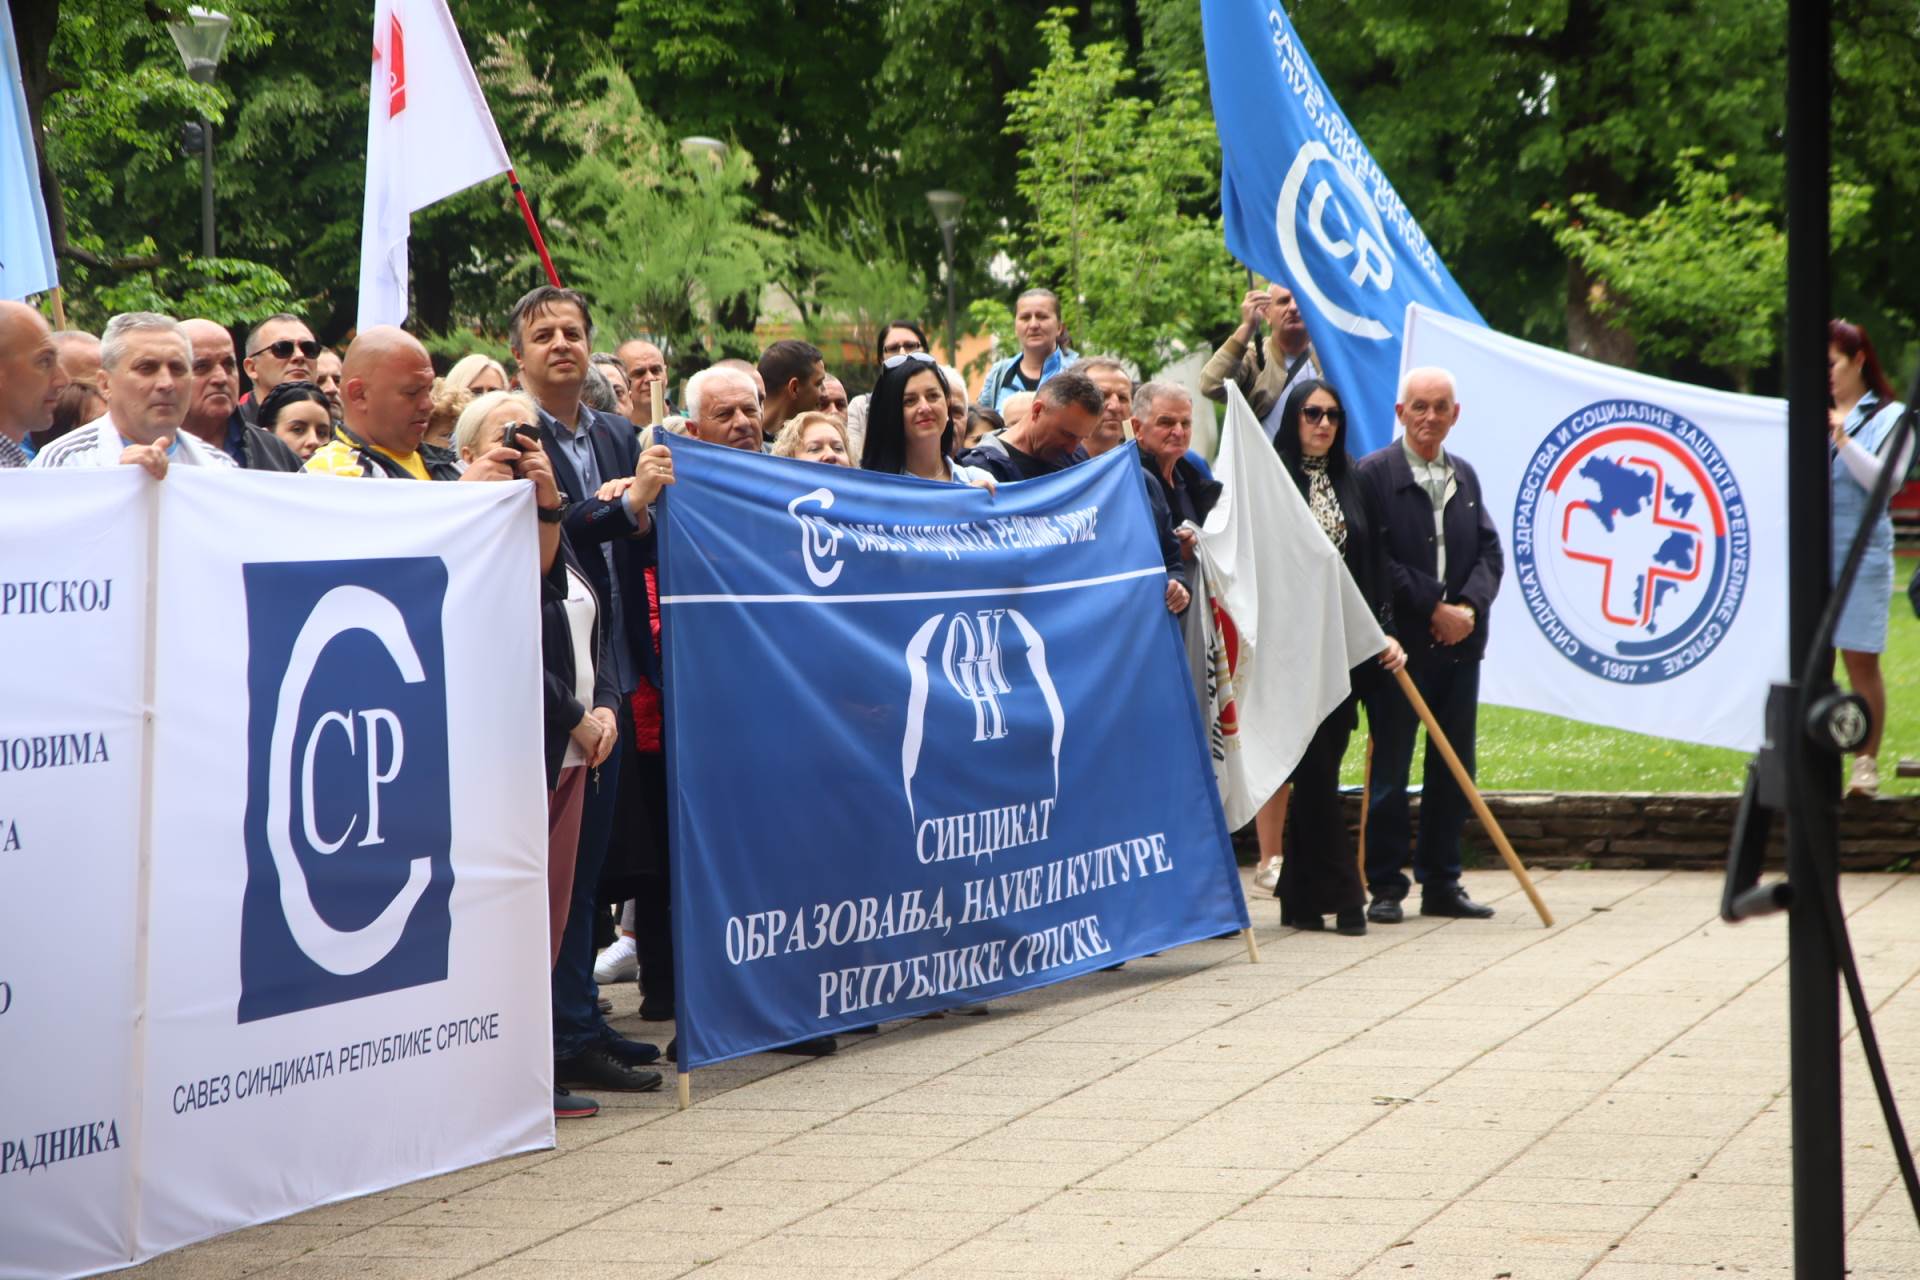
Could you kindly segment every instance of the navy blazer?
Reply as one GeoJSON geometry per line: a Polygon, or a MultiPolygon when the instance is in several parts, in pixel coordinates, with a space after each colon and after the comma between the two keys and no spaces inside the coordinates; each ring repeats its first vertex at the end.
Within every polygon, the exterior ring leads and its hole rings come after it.
{"type": "MultiPolygon", "coordinates": [[[[645,606],[648,596],[643,570],[655,560],[654,526],[637,535],[623,499],[604,501],[588,490],[542,414],[539,431],[567,509],[562,525],[586,575],[603,601],[612,599],[612,584],[600,546],[610,544],[614,571],[619,575],[622,604],[629,614],[623,620],[633,670],[661,688],[661,665],[651,642],[651,625],[645,606]]],[[[587,435],[603,480],[633,476],[637,469],[637,429],[626,418],[581,406],[580,413],[593,415],[587,435]]]]}
{"type": "Polygon", "coordinates": [[[1445,582],[1436,576],[1437,555],[1431,499],[1413,475],[1399,439],[1359,461],[1357,470],[1366,499],[1379,518],[1391,585],[1396,632],[1412,665],[1481,660],[1485,651],[1491,607],[1504,571],[1504,557],[1498,535],[1486,509],[1476,471],[1466,461],[1449,451],[1457,489],[1445,509],[1442,525],[1448,562],[1445,582]],[[1431,638],[1429,625],[1434,609],[1441,603],[1470,604],[1476,616],[1473,633],[1456,646],[1439,646],[1431,638]]]}

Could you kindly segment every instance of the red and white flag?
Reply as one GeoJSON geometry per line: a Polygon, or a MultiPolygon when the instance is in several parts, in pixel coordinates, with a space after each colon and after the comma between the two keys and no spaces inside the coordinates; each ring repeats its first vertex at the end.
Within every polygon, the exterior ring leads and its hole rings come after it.
{"type": "Polygon", "coordinates": [[[510,162],[445,0],[376,0],[358,318],[358,328],[405,322],[408,309],[408,245],[410,214],[488,178],[510,170],[510,162]]]}

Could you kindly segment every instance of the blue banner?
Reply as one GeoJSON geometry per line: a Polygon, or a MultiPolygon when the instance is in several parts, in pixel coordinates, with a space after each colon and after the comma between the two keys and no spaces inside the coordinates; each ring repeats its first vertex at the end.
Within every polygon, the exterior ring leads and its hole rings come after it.
{"type": "Polygon", "coordinates": [[[0,0],[0,299],[16,300],[57,287],[58,279],[24,91],[21,67],[8,0],[0,0]]]}
{"type": "Polygon", "coordinates": [[[1484,324],[1327,89],[1279,0],[1203,0],[1202,17],[1214,112],[1223,155],[1222,200],[1227,248],[1245,265],[1293,290],[1324,372],[1348,405],[1350,449],[1359,455],[1388,443],[1396,433],[1393,413],[1407,305],[1413,303],[1484,324]]]}
{"type": "Polygon", "coordinates": [[[676,480],[660,505],[660,572],[680,1064],[691,1068],[849,1028],[991,999],[1246,926],[1246,912],[1176,622],[1164,607],[1165,572],[1133,445],[1051,477],[987,491],[783,459],[674,439],[676,480]]]}

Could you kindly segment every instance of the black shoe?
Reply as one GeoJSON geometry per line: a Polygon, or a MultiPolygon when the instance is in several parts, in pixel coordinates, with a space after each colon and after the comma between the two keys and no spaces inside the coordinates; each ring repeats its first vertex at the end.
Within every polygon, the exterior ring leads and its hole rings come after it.
{"type": "Polygon", "coordinates": [[[658,1046],[651,1043],[627,1039],[609,1031],[601,1043],[615,1056],[630,1065],[643,1066],[657,1061],[661,1055],[658,1046]]]}
{"type": "Polygon", "coordinates": [[[643,1069],[622,1059],[606,1043],[595,1043],[574,1056],[555,1060],[555,1081],[570,1086],[579,1085],[612,1092],[649,1092],[661,1088],[662,1076],[657,1072],[643,1069]]]}
{"type": "Polygon", "coordinates": [[[1365,936],[1367,932],[1367,911],[1359,907],[1339,909],[1336,915],[1336,928],[1338,933],[1348,936],[1365,936]]]}
{"type": "Polygon", "coordinates": [[[664,1054],[666,1061],[678,1064],[677,1049],[677,1036],[669,1041],[665,1049],[664,1054]]]}
{"type": "Polygon", "coordinates": [[[1292,927],[1304,931],[1324,931],[1325,927],[1324,919],[1320,914],[1295,912],[1290,916],[1289,921],[1292,927]]]}
{"type": "Polygon", "coordinates": [[[600,1108],[597,1102],[581,1095],[572,1094],[569,1090],[556,1085],[553,1092],[554,1116],[558,1119],[574,1119],[591,1117],[597,1114],[600,1108]]]}
{"type": "Polygon", "coordinates": [[[639,1020],[653,1022],[666,1022],[675,1020],[675,1009],[671,1002],[659,1003],[649,1003],[643,999],[638,1014],[639,1020]]]}
{"type": "Polygon", "coordinates": [[[1488,919],[1495,915],[1494,908],[1472,901],[1461,887],[1456,884],[1423,895],[1420,914],[1424,916],[1475,919],[1488,919]]]}
{"type": "Polygon", "coordinates": [[[791,1055],[815,1057],[829,1056],[837,1052],[837,1042],[831,1035],[802,1041],[770,1050],[769,1052],[791,1055]]]}
{"type": "Polygon", "coordinates": [[[1378,924],[1394,924],[1404,921],[1404,910],[1400,900],[1375,897],[1366,911],[1366,919],[1370,922],[1378,924]]]}

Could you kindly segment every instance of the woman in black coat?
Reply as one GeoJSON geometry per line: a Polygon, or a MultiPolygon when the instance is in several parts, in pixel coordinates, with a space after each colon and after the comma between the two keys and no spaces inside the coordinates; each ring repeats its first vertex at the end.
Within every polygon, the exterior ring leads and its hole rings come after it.
{"type": "MultiPolygon", "coordinates": [[[[1365,935],[1366,890],[1346,832],[1338,792],[1338,771],[1357,718],[1356,707],[1362,690],[1379,677],[1369,662],[1353,672],[1351,693],[1320,725],[1290,779],[1292,833],[1274,894],[1281,899],[1281,922],[1305,930],[1324,930],[1324,914],[1334,912],[1340,934],[1365,935]]],[[[1313,378],[1295,384],[1285,403],[1274,446],[1324,534],[1341,550],[1348,569],[1389,638],[1377,664],[1389,673],[1405,665],[1405,653],[1392,635],[1391,592],[1382,533],[1364,498],[1346,450],[1346,415],[1339,397],[1327,383],[1313,378]]]]}

